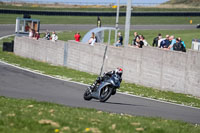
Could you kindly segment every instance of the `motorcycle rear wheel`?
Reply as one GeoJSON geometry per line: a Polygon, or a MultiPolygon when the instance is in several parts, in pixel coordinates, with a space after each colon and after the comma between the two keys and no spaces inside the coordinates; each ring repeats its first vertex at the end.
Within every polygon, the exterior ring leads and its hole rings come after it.
{"type": "Polygon", "coordinates": [[[101,90],[100,95],[100,99],[99,97],[100,102],[105,102],[109,99],[112,94],[112,88],[108,86],[106,86],[101,90]]]}
{"type": "Polygon", "coordinates": [[[87,90],[85,92],[83,98],[84,96],[84,99],[88,101],[92,99],[92,96],[90,91],[88,87],[87,90]]]}

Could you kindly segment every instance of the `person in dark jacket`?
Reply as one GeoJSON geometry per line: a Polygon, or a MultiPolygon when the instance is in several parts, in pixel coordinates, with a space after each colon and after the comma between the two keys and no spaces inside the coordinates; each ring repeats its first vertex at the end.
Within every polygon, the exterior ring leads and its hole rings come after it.
{"type": "Polygon", "coordinates": [[[171,42],[169,39],[170,36],[168,35],[166,35],[166,39],[162,41],[161,40],[160,47],[161,48],[169,49],[167,48],[170,46],[171,42]]]}
{"type": "Polygon", "coordinates": [[[136,46],[136,40],[139,39],[140,39],[140,38],[137,32],[134,32],[134,38],[132,42],[132,45],[135,46],[136,46]]]}
{"type": "Polygon", "coordinates": [[[161,37],[162,38],[161,32],[160,34],[159,32],[158,36],[153,39],[153,41],[152,46],[155,47],[153,46],[158,47],[158,41],[161,37]]]}
{"type": "Polygon", "coordinates": [[[184,52],[184,47],[182,43],[180,42],[179,38],[176,38],[176,42],[173,46],[173,50],[176,51],[180,51],[184,52]]]}

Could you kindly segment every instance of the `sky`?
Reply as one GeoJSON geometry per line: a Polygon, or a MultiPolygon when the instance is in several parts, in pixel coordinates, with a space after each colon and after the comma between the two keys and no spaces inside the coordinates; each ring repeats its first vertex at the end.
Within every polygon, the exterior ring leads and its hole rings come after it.
{"type": "MultiPolygon", "coordinates": [[[[60,3],[58,2],[67,3],[75,3],[84,4],[88,3],[101,4],[107,4],[116,3],[118,1],[116,0],[0,0],[1,1],[17,1],[15,2],[20,1],[28,1],[26,2],[31,1],[31,2],[35,1],[39,1],[43,3],[47,3],[46,2],[48,3],[51,2],[49,3],[53,2],[53,3],[55,2],[60,3]]],[[[132,0],[133,5],[135,2],[135,4],[148,5],[148,4],[151,5],[156,3],[160,3],[168,1],[169,0],[132,0]]],[[[119,1],[123,4],[125,4],[127,0],[121,0],[119,1]]]]}

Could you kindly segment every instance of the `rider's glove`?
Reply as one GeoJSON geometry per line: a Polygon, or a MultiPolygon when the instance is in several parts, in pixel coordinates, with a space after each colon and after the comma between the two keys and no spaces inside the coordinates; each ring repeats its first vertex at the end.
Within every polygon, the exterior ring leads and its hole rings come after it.
{"type": "Polygon", "coordinates": [[[96,81],[99,82],[103,79],[102,78],[101,76],[99,77],[98,77],[96,81]]]}

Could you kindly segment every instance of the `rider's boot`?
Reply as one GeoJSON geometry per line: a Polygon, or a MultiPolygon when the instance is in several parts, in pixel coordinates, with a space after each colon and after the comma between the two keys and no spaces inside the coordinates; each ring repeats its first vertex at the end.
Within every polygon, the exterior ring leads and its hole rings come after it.
{"type": "Polygon", "coordinates": [[[98,77],[96,81],[88,88],[90,88],[90,92],[93,92],[95,88],[95,86],[99,83],[100,83],[103,78],[102,77],[98,77]]]}
{"type": "Polygon", "coordinates": [[[96,82],[94,83],[90,86],[89,85],[90,92],[93,92],[96,85],[96,82]]]}

